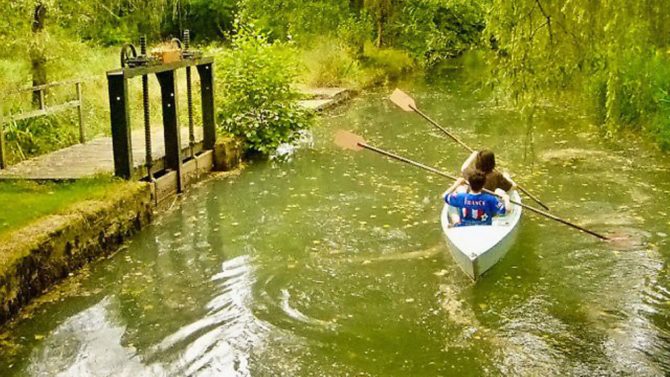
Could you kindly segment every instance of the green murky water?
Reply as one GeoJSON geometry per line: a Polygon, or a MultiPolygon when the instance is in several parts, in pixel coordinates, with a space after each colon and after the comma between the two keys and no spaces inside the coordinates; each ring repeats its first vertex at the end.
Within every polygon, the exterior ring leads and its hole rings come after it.
{"type": "Polygon", "coordinates": [[[513,111],[499,106],[471,90],[457,71],[450,71],[441,82],[401,85],[415,95],[421,108],[474,146],[488,146],[499,152],[517,178],[561,214],[601,232],[628,234],[633,241],[621,248],[525,213],[516,243],[505,258],[475,285],[452,262],[439,226],[440,194],[449,182],[363,151],[355,154],[339,151],[330,143],[335,129],[345,128],[364,135],[371,143],[453,172],[468,154],[430,129],[418,116],[397,111],[385,98],[389,88],[357,98],[352,105],[324,119],[314,132],[314,145],[300,148],[289,163],[255,163],[238,177],[211,180],[194,189],[111,259],[96,263],[47,296],[48,300],[2,334],[1,376],[314,376],[619,375],[656,376],[670,373],[670,269],[669,226],[670,162],[640,143],[601,142],[596,129],[574,109],[546,108],[538,113],[532,127],[513,111]]]}

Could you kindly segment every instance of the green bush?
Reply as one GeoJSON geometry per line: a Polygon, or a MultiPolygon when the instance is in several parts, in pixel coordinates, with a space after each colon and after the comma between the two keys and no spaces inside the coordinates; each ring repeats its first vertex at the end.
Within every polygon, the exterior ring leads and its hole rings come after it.
{"type": "Polygon", "coordinates": [[[238,26],[237,34],[232,39],[232,49],[223,52],[217,73],[221,86],[222,101],[219,108],[219,117],[224,130],[243,139],[248,150],[252,150],[267,154],[275,151],[280,144],[293,141],[298,135],[298,131],[307,128],[310,124],[310,114],[296,103],[299,95],[291,86],[297,76],[296,51],[292,46],[279,42],[269,43],[267,35],[258,32],[249,26],[238,26]]]}

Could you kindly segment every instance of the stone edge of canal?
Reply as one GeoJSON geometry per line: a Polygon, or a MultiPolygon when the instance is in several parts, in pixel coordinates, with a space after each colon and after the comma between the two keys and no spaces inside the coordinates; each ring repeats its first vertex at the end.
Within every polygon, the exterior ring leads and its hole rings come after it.
{"type": "MultiPolygon", "coordinates": [[[[167,208],[165,204],[168,199],[176,196],[176,190],[167,189],[175,177],[165,176],[154,183],[140,182],[128,182],[122,190],[118,190],[102,200],[85,200],[75,204],[66,213],[49,215],[12,233],[8,241],[0,245],[0,325],[7,323],[32,301],[74,272],[91,262],[114,253],[119,247],[151,222],[155,214],[167,208]]],[[[209,177],[212,171],[230,171],[241,169],[240,143],[230,138],[223,138],[215,147],[214,154],[209,156],[211,165],[196,166],[183,178],[187,186],[209,177]]]]}
{"type": "MultiPolygon", "coordinates": [[[[160,203],[176,195],[176,191],[162,188],[173,184],[162,184],[160,179],[154,184],[139,182],[129,183],[127,190],[120,190],[104,200],[85,201],[76,205],[66,214],[50,215],[13,233],[10,241],[0,245],[0,325],[10,322],[28,304],[74,272],[102,257],[112,254],[124,243],[152,221],[155,212],[165,208],[160,203]]],[[[212,154],[209,167],[201,167],[197,161],[184,178],[187,186],[209,177],[212,171],[235,171],[241,169],[241,142],[232,138],[223,138],[218,141],[212,154]]],[[[310,108],[318,113],[333,109],[353,98],[358,92],[343,88],[329,98],[318,100],[318,106],[310,108]]],[[[174,178],[164,177],[169,180],[174,178]]]]}

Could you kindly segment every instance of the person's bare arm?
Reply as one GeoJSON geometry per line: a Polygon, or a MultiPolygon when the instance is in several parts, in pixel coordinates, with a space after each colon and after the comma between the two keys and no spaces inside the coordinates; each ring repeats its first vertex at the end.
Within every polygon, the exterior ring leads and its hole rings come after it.
{"type": "Polygon", "coordinates": [[[461,172],[464,173],[474,162],[478,154],[478,151],[473,151],[466,161],[463,164],[461,168],[461,172]]]}
{"type": "Polygon", "coordinates": [[[442,195],[443,200],[446,196],[450,194],[460,186],[465,183],[465,179],[463,178],[458,178],[451,187],[449,187],[442,195]]]}
{"type": "Polygon", "coordinates": [[[502,173],[503,176],[512,186],[508,192],[517,188],[517,184],[516,183],[511,177],[508,172],[506,172],[502,173]]]}
{"type": "Polygon", "coordinates": [[[503,201],[505,208],[506,212],[510,211],[511,210],[511,206],[510,197],[504,190],[500,189],[496,189],[495,192],[503,201]]]}

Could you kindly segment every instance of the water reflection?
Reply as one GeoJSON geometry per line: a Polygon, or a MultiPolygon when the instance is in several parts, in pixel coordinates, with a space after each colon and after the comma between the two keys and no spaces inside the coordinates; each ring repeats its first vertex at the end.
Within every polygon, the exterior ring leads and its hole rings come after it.
{"type": "Polygon", "coordinates": [[[207,312],[201,319],[184,326],[144,352],[140,352],[126,340],[127,333],[118,299],[110,295],[93,306],[68,319],[54,330],[40,347],[33,353],[27,372],[32,376],[251,376],[250,357],[253,348],[261,348],[265,334],[269,331],[270,325],[257,319],[250,308],[252,297],[252,287],[255,281],[253,270],[248,255],[225,261],[220,272],[211,278],[218,288],[218,295],[205,305],[207,312]]]}
{"type": "Polygon", "coordinates": [[[27,371],[30,376],[56,376],[60,377],[81,376],[113,375],[122,376],[158,376],[163,375],[159,368],[151,368],[144,365],[133,346],[125,344],[123,340],[126,328],[121,322],[118,315],[119,309],[118,300],[111,297],[107,297],[95,305],[70,318],[58,327],[33,354],[30,359],[30,364],[27,371]]]}

